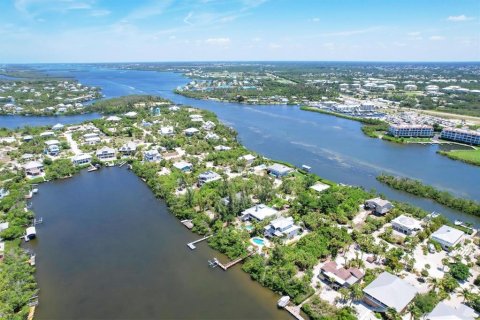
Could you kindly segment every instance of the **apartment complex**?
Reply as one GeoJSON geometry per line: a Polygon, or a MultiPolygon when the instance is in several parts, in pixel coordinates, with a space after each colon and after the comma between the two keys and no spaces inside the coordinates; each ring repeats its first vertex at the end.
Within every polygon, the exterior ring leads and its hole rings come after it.
{"type": "Polygon", "coordinates": [[[473,145],[480,145],[480,132],[472,130],[461,129],[455,128],[446,128],[442,130],[441,135],[440,137],[443,139],[455,141],[473,145]]]}
{"type": "Polygon", "coordinates": [[[389,134],[396,137],[433,137],[433,127],[426,125],[414,125],[402,124],[400,125],[391,125],[388,130],[389,134]]]}

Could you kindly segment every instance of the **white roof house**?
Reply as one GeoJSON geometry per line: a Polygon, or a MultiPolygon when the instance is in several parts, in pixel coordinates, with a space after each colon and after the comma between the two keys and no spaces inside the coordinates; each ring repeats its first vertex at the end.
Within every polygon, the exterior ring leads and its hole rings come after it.
{"type": "Polygon", "coordinates": [[[288,175],[291,171],[292,173],[293,169],[287,166],[281,164],[275,163],[274,164],[268,167],[267,170],[269,173],[277,177],[277,178],[282,177],[288,175]]]}
{"type": "Polygon", "coordinates": [[[8,229],[9,225],[9,222],[2,222],[4,223],[0,223],[0,232],[4,230],[8,229]]]}
{"type": "Polygon", "coordinates": [[[130,141],[120,147],[119,150],[121,153],[126,154],[124,155],[130,154],[136,151],[137,147],[137,145],[133,142],[130,141]]]}
{"type": "Polygon", "coordinates": [[[191,171],[193,167],[193,165],[191,163],[183,161],[178,161],[173,164],[174,167],[180,170],[185,172],[187,171],[191,171]]]}
{"type": "Polygon", "coordinates": [[[421,223],[419,220],[403,215],[401,215],[391,221],[392,227],[396,230],[402,233],[409,235],[413,232],[421,229],[421,223]]]}
{"type": "Polygon", "coordinates": [[[412,301],[418,292],[416,288],[404,280],[387,272],[383,272],[363,290],[364,294],[364,301],[369,305],[373,307],[380,312],[385,312],[388,308],[392,308],[399,312],[403,311],[408,304],[412,301]]]}
{"type": "Polygon", "coordinates": [[[144,161],[149,162],[158,162],[162,160],[161,156],[157,149],[152,149],[144,152],[144,161]]]}
{"type": "Polygon", "coordinates": [[[190,136],[191,136],[199,132],[199,130],[195,128],[191,127],[193,128],[188,128],[184,130],[185,135],[190,136]]]}
{"type": "Polygon", "coordinates": [[[463,304],[459,304],[461,305],[454,307],[447,305],[444,301],[438,303],[436,307],[424,318],[427,320],[472,320],[476,319],[477,315],[475,311],[471,308],[463,304]]]}
{"type": "Polygon", "coordinates": [[[301,227],[294,224],[294,219],[291,217],[280,217],[270,222],[270,224],[264,227],[264,232],[265,236],[270,237],[276,236],[277,237],[282,237],[286,236],[287,238],[291,238],[297,235],[301,231],[301,227]]]}
{"type": "Polygon", "coordinates": [[[96,156],[100,159],[102,160],[115,158],[115,149],[106,146],[96,151],[96,156]]]}
{"type": "Polygon", "coordinates": [[[208,131],[214,129],[216,125],[215,124],[214,122],[210,121],[206,121],[202,126],[203,129],[208,131]]]}
{"type": "Polygon", "coordinates": [[[436,231],[431,235],[431,239],[436,241],[439,242],[444,249],[448,249],[456,245],[462,241],[465,233],[463,231],[444,225],[436,231]]]}
{"type": "Polygon", "coordinates": [[[256,158],[255,156],[251,154],[246,154],[248,155],[241,156],[237,159],[242,160],[244,160],[248,163],[246,164],[251,164],[256,158]]]}
{"type": "Polygon", "coordinates": [[[166,127],[161,127],[159,131],[159,134],[164,135],[172,135],[174,134],[174,130],[173,126],[164,126],[166,127]]]}
{"type": "Polygon", "coordinates": [[[121,118],[117,116],[110,116],[106,118],[106,121],[112,122],[116,122],[121,120],[121,118]]]}
{"type": "Polygon", "coordinates": [[[385,214],[390,211],[393,207],[393,205],[387,200],[386,200],[379,198],[373,198],[375,199],[366,200],[365,203],[365,207],[372,209],[374,209],[376,214],[385,214]]]}
{"type": "Polygon", "coordinates": [[[316,184],[310,187],[312,189],[318,192],[321,192],[328,189],[329,187],[330,189],[330,186],[321,182],[317,182],[316,184]]]}
{"type": "Polygon", "coordinates": [[[210,132],[209,132],[205,135],[205,139],[208,140],[218,140],[220,138],[217,134],[210,132]]]}
{"type": "Polygon", "coordinates": [[[125,112],[124,116],[130,118],[135,118],[137,116],[137,112],[131,111],[126,113],[125,112]]]}
{"type": "Polygon", "coordinates": [[[77,155],[76,154],[73,158],[72,156],[72,163],[74,163],[76,165],[80,165],[90,163],[92,158],[91,155],[87,154],[81,154],[77,155]]]}
{"type": "Polygon", "coordinates": [[[52,131],[47,131],[40,133],[41,138],[42,137],[53,136],[56,134],[52,131]]]}
{"type": "Polygon", "coordinates": [[[217,145],[219,146],[215,146],[214,149],[216,151],[226,151],[231,150],[231,147],[226,146],[222,145],[217,145]]]}
{"type": "Polygon", "coordinates": [[[45,141],[45,143],[47,146],[58,145],[60,144],[60,141],[59,140],[51,139],[53,140],[49,140],[45,141]]]}
{"type": "Polygon", "coordinates": [[[201,173],[198,178],[198,183],[200,186],[206,183],[216,181],[221,179],[222,177],[218,173],[211,171],[207,171],[202,173],[201,173]]]}
{"type": "Polygon", "coordinates": [[[265,218],[270,217],[275,215],[279,212],[278,211],[263,204],[259,204],[243,211],[242,214],[242,220],[246,220],[255,219],[259,221],[263,221],[265,218]]]}
{"type": "Polygon", "coordinates": [[[52,130],[60,130],[64,128],[64,125],[59,123],[55,124],[52,128],[52,130]]]}

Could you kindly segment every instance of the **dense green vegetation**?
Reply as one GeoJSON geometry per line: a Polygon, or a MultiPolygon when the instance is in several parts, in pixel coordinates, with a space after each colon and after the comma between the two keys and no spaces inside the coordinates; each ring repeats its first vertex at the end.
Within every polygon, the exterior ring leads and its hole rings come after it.
{"type": "Polygon", "coordinates": [[[386,174],[382,174],[377,177],[377,180],[395,189],[403,191],[422,197],[432,199],[448,207],[473,215],[480,216],[480,203],[475,201],[461,198],[457,198],[448,192],[438,190],[431,186],[425,185],[420,181],[408,178],[396,177],[386,174]]]}
{"type": "Polygon", "coordinates": [[[306,303],[302,306],[302,310],[313,320],[353,320],[357,319],[357,318],[353,309],[349,307],[346,307],[339,309],[332,305],[328,302],[322,299],[317,295],[316,295],[306,303]]]}
{"type": "Polygon", "coordinates": [[[438,151],[439,154],[444,155],[452,159],[461,161],[474,165],[480,166],[480,149],[476,149],[474,150],[462,150],[442,151],[438,151]]]}

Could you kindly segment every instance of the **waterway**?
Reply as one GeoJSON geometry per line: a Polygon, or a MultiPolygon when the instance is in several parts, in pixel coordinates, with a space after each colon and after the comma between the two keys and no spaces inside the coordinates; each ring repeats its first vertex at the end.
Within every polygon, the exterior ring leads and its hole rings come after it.
{"type": "Polygon", "coordinates": [[[270,158],[284,160],[299,166],[303,164],[311,166],[314,173],[331,180],[376,190],[392,199],[408,202],[430,211],[440,212],[452,220],[459,219],[480,225],[480,219],[447,208],[429,200],[416,197],[394,190],[376,181],[375,177],[382,172],[419,179],[425,183],[450,192],[458,196],[480,200],[480,171],[478,167],[449,159],[435,153],[443,146],[431,145],[401,145],[367,137],[361,131],[361,124],[357,122],[322,114],[303,111],[294,106],[257,106],[192,99],[173,93],[175,88],[186,83],[190,80],[179,73],[129,70],[120,70],[89,65],[57,65],[36,65],[39,70],[46,71],[53,75],[73,77],[87,85],[101,87],[104,95],[108,98],[132,94],[149,94],[158,95],[180,104],[190,105],[215,112],[224,123],[233,127],[238,131],[240,140],[245,146],[270,158]]]}
{"type": "Polygon", "coordinates": [[[198,244],[193,252],[185,244],[198,238],[170,214],[163,201],[157,199],[143,182],[131,172],[123,168],[105,168],[95,173],[83,172],[73,178],[42,184],[38,195],[34,197],[33,206],[37,216],[43,217],[44,223],[37,226],[38,238],[30,243],[37,255],[37,276],[40,292],[36,319],[249,319],[291,319],[287,313],[276,308],[277,295],[253,281],[237,266],[226,271],[210,268],[207,261],[215,256],[226,259],[203,243],[198,244]]]}

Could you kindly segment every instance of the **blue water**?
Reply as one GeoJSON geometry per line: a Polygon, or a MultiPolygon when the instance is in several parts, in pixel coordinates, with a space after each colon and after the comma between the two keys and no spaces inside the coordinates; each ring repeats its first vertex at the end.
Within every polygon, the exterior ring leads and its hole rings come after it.
{"type": "Polygon", "coordinates": [[[215,112],[224,123],[233,127],[238,131],[240,140],[245,146],[270,158],[284,160],[299,166],[305,164],[312,167],[312,172],[331,180],[348,184],[363,186],[368,189],[375,189],[390,198],[411,203],[430,211],[440,212],[450,218],[473,222],[480,225],[480,219],[462,214],[439,205],[432,201],[415,197],[402,192],[395,191],[376,181],[375,177],[382,172],[419,179],[425,183],[453,193],[459,196],[480,200],[480,168],[453,160],[436,154],[439,146],[400,145],[366,137],[361,131],[361,124],[357,122],[321,114],[302,111],[297,107],[287,106],[249,106],[241,104],[190,99],[173,93],[173,89],[188,82],[188,78],[176,73],[127,70],[118,70],[89,65],[58,65],[42,65],[37,68],[49,71],[50,74],[74,77],[84,84],[92,86],[100,86],[105,97],[114,97],[131,94],[149,94],[158,95],[171,100],[178,104],[186,104],[215,112]]]}
{"type": "Polygon", "coordinates": [[[0,121],[0,127],[12,129],[28,126],[52,126],[58,123],[67,124],[77,124],[82,122],[99,118],[101,115],[97,113],[90,113],[86,114],[65,116],[27,116],[29,117],[23,116],[12,115],[8,116],[1,116],[0,121]]]}

